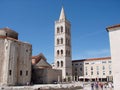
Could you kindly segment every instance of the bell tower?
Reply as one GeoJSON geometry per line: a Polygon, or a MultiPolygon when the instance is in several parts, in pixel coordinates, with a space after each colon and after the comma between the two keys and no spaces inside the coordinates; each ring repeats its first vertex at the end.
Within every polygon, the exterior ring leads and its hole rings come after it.
{"type": "Polygon", "coordinates": [[[64,8],[62,7],[60,15],[59,20],[55,21],[55,32],[54,36],[55,34],[54,40],[55,38],[54,45],[54,66],[55,64],[54,68],[57,69],[63,70],[62,71],[62,79],[64,79],[68,77],[72,76],[72,68],[71,53],[72,55],[71,48],[71,25],[69,21],[67,20],[65,15],[64,8]]]}

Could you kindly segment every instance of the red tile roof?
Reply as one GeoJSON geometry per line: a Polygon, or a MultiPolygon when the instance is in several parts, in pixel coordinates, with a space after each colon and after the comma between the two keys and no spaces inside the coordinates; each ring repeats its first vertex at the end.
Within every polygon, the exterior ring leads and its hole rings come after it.
{"type": "Polygon", "coordinates": [[[91,58],[87,59],[75,60],[71,61],[74,62],[79,62],[88,61],[92,61],[103,60],[107,60],[112,58],[110,57],[103,57],[101,58],[91,58]]]}
{"type": "Polygon", "coordinates": [[[34,65],[38,63],[41,59],[46,60],[45,56],[41,53],[35,56],[32,56],[32,64],[34,65]]]}

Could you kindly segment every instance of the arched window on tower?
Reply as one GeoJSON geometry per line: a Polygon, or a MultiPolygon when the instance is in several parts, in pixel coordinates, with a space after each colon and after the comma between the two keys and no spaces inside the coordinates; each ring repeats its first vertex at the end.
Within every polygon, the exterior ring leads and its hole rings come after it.
{"type": "Polygon", "coordinates": [[[69,42],[67,38],[66,41],[66,45],[69,45],[69,42]]]}
{"type": "Polygon", "coordinates": [[[66,56],[68,56],[68,50],[66,50],[66,56]]]}
{"type": "Polygon", "coordinates": [[[65,32],[67,35],[67,27],[65,27],[65,32]]]}
{"type": "Polygon", "coordinates": [[[61,32],[60,31],[58,26],[57,29],[57,33],[61,32]]]}
{"type": "Polygon", "coordinates": [[[59,44],[59,39],[57,39],[57,44],[59,44]]]}
{"type": "Polygon", "coordinates": [[[63,38],[61,38],[61,44],[63,44],[63,38]]]}
{"type": "Polygon", "coordinates": [[[63,26],[61,26],[61,34],[63,31],[63,26]]]}
{"type": "Polygon", "coordinates": [[[68,44],[70,47],[70,40],[68,40],[68,44]]]}
{"type": "Polygon", "coordinates": [[[70,27],[68,30],[68,34],[71,35],[70,31],[70,27]]]}
{"type": "Polygon", "coordinates": [[[70,34],[69,29],[68,27],[67,31],[68,35],[70,34]]]}
{"type": "Polygon", "coordinates": [[[63,55],[63,50],[61,50],[61,55],[63,55]]]}
{"type": "Polygon", "coordinates": [[[61,67],[63,67],[63,61],[61,61],[61,67]]]}
{"type": "Polygon", "coordinates": [[[59,50],[57,50],[57,56],[59,56],[59,50]]]}
{"type": "Polygon", "coordinates": [[[68,55],[70,56],[70,51],[68,51],[68,55]]]}
{"type": "Polygon", "coordinates": [[[68,39],[66,37],[66,46],[68,43],[68,39]]]}
{"type": "Polygon", "coordinates": [[[59,67],[59,61],[57,61],[57,67],[59,67]]]}

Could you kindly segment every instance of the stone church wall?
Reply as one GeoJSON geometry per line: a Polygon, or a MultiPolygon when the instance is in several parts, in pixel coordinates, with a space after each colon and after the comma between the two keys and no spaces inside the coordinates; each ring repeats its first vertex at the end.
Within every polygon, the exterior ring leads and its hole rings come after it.
{"type": "Polygon", "coordinates": [[[31,58],[32,54],[31,56],[32,52],[31,54],[32,51],[31,48],[32,50],[31,45],[24,43],[23,43],[20,45],[19,54],[20,52],[19,56],[20,54],[18,61],[18,84],[27,84],[25,83],[30,82],[31,78],[31,62],[32,56],[31,58]],[[20,74],[22,71],[22,75],[20,74]]]}
{"type": "Polygon", "coordinates": [[[57,70],[49,68],[34,68],[32,74],[33,75],[32,78],[33,83],[38,84],[44,83],[45,84],[50,84],[58,81],[58,76],[60,81],[61,81],[62,75],[62,71],[61,70],[57,70]]]}
{"type": "Polygon", "coordinates": [[[0,84],[3,84],[1,82],[5,81],[3,79],[4,69],[3,68],[5,64],[4,57],[5,59],[4,54],[4,40],[2,39],[0,39],[0,84]]]}
{"type": "Polygon", "coordinates": [[[62,70],[51,69],[47,69],[47,82],[50,83],[61,82],[62,80],[62,70]]]}
{"type": "Polygon", "coordinates": [[[0,38],[0,50],[1,48],[0,53],[0,62],[2,62],[0,66],[0,85],[24,85],[31,81],[31,60],[32,52],[31,54],[32,46],[30,44],[21,42],[20,41],[8,38],[0,38]]]}

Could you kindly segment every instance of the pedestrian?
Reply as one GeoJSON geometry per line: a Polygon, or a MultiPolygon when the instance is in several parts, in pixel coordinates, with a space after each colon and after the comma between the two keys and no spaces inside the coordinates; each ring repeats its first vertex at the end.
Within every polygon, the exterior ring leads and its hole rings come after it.
{"type": "Polygon", "coordinates": [[[102,90],[103,90],[103,83],[102,82],[99,84],[102,90]]]}
{"type": "Polygon", "coordinates": [[[91,89],[94,90],[94,83],[91,83],[91,89]]]}
{"type": "Polygon", "coordinates": [[[110,89],[111,90],[112,90],[112,83],[110,82],[109,81],[108,85],[110,89]]]}
{"type": "Polygon", "coordinates": [[[95,83],[96,90],[98,90],[98,82],[95,83]]]}

